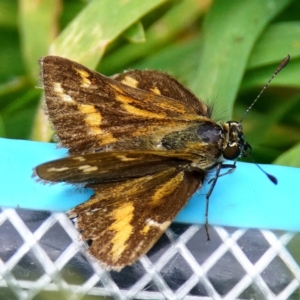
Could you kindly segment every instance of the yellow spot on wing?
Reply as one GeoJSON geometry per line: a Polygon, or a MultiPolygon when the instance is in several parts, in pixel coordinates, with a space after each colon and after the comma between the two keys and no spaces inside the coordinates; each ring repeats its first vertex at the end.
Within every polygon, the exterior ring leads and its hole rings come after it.
{"type": "Polygon", "coordinates": [[[166,118],[166,114],[164,113],[159,113],[161,114],[156,113],[148,112],[150,111],[140,109],[133,106],[129,104],[125,104],[125,103],[122,105],[125,110],[131,114],[143,117],[144,118],[158,119],[162,119],[166,118]]]}
{"type": "MultiPolygon", "coordinates": [[[[101,138],[101,140],[105,140],[105,143],[111,143],[116,141],[112,134],[104,132],[103,131],[100,126],[101,126],[102,122],[102,116],[100,112],[92,105],[82,104],[78,104],[78,108],[80,111],[84,116],[85,121],[90,132],[94,135],[99,135],[99,138],[101,138]]],[[[101,141],[100,144],[102,145],[101,141]]]]}
{"type": "Polygon", "coordinates": [[[185,106],[182,104],[176,101],[172,101],[174,102],[171,104],[168,102],[166,102],[162,101],[160,105],[162,108],[168,110],[176,112],[182,114],[186,113],[185,106]]]}
{"type": "Polygon", "coordinates": [[[125,76],[123,80],[121,82],[126,85],[129,86],[136,88],[138,85],[138,81],[135,79],[129,76],[125,76]]]}
{"type": "Polygon", "coordinates": [[[81,87],[86,87],[86,88],[90,86],[91,85],[91,81],[87,78],[91,75],[88,72],[82,69],[80,69],[74,68],[76,72],[80,75],[82,81],[81,82],[81,87]]]}
{"type": "Polygon", "coordinates": [[[124,203],[123,205],[118,207],[113,211],[111,212],[110,216],[115,220],[108,229],[114,232],[114,236],[111,241],[113,245],[111,249],[112,261],[116,261],[120,258],[127,247],[126,243],[129,239],[132,233],[133,227],[130,223],[133,218],[134,214],[134,206],[130,203],[124,203]]]}
{"type": "Polygon", "coordinates": [[[164,232],[170,225],[172,221],[170,220],[168,220],[166,221],[162,223],[161,222],[160,229],[160,230],[164,232]]]}
{"type": "Polygon", "coordinates": [[[64,93],[64,89],[62,88],[61,83],[57,82],[54,82],[53,87],[54,87],[54,91],[59,94],[60,94],[64,93]]]}
{"type": "MultiPolygon", "coordinates": [[[[124,91],[123,91],[117,86],[113,84],[110,84],[111,88],[115,90],[115,100],[119,101],[119,102],[123,103],[122,107],[128,112],[133,114],[144,118],[159,119],[165,119],[168,115],[163,111],[169,111],[177,113],[182,115],[182,119],[189,120],[197,120],[201,117],[195,113],[191,113],[191,111],[187,109],[186,105],[175,100],[169,99],[164,101],[163,99],[158,103],[155,104],[160,108],[160,113],[156,113],[134,107],[131,103],[135,103],[136,101],[135,99],[124,95],[124,91]]],[[[160,91],[155,87],[150,90],[155,94],[160,95],[160,91]]],[[[145,99],[145,102],[151,102],[151,99],[145,99]]]]}
{"type": "Polygon", "coordinates": [[[160,90],[156,87],[152,88],[151,87],[150,91],[158,95],[162,95],[161,94],[160,90]]]}
{"type": "Polygon", "coordinates": [[[85,120],[89,128],[92,132],[94,134],[101,134],[102,132],[102,130],[100,128],[100,126],[102,122],[102,116],[98,110],[92,105],[85,105],[81,104],[77,106],[79,109],[84,115],[85,120]]]}
{"type": "Polygon", "coordinates": [[[61,83],[58,82],[54,82],[53,86],[54,90],[61,99],[62,101],[67,102],[74,102],[74,101],[70,95],[66,94],[63,88],[62,87],[61,83]]]}
{"type": "Polygon", "coordinates": [[[142,235],[146,235],[150,229],[151,228],[147,223],[147,226],[146,224],[142,230],[140,230],[140,234],[142,235]]]}
{"type": "Polygon", "coordinates": [[[88,173],[93,172],[98,170],[98,167],[97,166],[85,165],[81,165],[83,166],[79,166],[78,169],[83,171],[84,173],[88,173]]]}
{"type": "Polygon", "coordinates": [[[162,231],[165,231],[169,226],[171,224],[171,220],[168,220],[162,223],[160,223],[152,219],[147,219],[146,222],[148,226],[150,226],[158,228],[162,231]]]}
{"type": "Polygon", "coordinates": [[[87,168],[83,170],[84,173],[88,173],[93,172],[98,170],[98,167],[96,166],[92,166],[94,167],[87,168]]]}
{"type": "Polygon", "coordinates": [[[140,230],[140,234],[145,235],[148,233],[151,228],[151,227],[158,228],[159,228],[159,230],[164,232],[169,226],[171,224],[171,220],[168,220],[162,223],[160,223],[156,221],[151,219],[147,219],[145,223],[147,224],[140,230]]]}
{"type": "Polygon", "coordinates": [[[116,98],[115,99],[120,102],[123,103],[122,107],[129,113],[134,115],[143,117],[144,118],[151,118],[161,119],[166,118],[166,114],[164,113],[155,113],[145,110],[130,105],[131,102],[132,104],[135,100],[131,98],[118,93],[118,94],[115,95],[116,98]]]}
{"type": "Polygon", "coordinates": [[[73,156],[72,158],[73,160],[77,160],[81,162],[85,161],[86,159],[84,157],[80,156],[73,156]]]}
{"type": "Polygon", "coordinates": [[[125,155],[116,155],[117,158],[121,161],[132,161],[141,160],[138,158],[132,158],[128,157],[125,155]]]}
{"type": "Polygon", "coordinates": [[[68,167],[63,167],[59,168],[51,167],[52,168],[48,168],[47,171],[48,172],[61,172],[65,171],[69,169],[68,167]]]}
{"type": "MultiPolygon", "coordinates": [[[[96,110],[95,106],[91,105],[84,104],[80,104],[79,107],[80,111],[85,114],[89,114],[96,113],[100,115],[101,118],[101,115],[98,110],[96,110]]],[[[99,125],[101,124],[100,122],[99,125]]]]}
{"type": "Polygon", "coordinates": [[[90,76],[90,74],[86,71],[82,69],[80,69],[74,68],[77,73],[82,77],[86,77],[86,78],[90,76]]]}
{"type": "Polygon", "coordinates": [[[174,177],[167,181],[164,185],[157,189],[152,197],[152,205],[160,205],[164,200],[165,202],[165,198],[173,192],[178,186],[182,181],[184,176],[183,172],[180,172],[174,177]]]}

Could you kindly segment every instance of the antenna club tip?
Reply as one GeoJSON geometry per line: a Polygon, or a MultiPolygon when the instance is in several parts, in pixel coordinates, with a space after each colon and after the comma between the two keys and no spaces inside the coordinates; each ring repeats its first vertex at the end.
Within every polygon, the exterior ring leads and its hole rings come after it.
{"type": "Polygon", "coordinates": [[[290,59],[290,55],[288,54],[282,61],[280,64],[280,67],[278,68],[282,69],[283,68],[289,63],[290,59]]]}
{"type": "Polygon", "coordinates": [[[270,180],[270,181],[276,185],[277,185],[278,181],[276,177],[270,174],[266,174],[267,176],[270,180]]]}

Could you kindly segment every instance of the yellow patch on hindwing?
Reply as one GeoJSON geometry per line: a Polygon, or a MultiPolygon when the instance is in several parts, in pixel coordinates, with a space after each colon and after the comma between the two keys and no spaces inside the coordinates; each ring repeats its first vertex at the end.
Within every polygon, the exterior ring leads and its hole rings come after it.
{"type": "Polygon", "coordinates": [[[159,205],[162,203],[161,202],[165,201],[165,198],[171,194],[174,190],[178,188],[178,185],[182,182],[184,174],[183,172],[180,172],[173,178],[169,180],[155,191],[154,195],[152,197],[152,202],[151,200],[152,205],[159,205]]]}
{"type": "Polygon", "coordinates": [[[110,213],[110,217],[115,220],[108,229],[109,230],[114,232],[114,236],[111,241],[112,245],[110,252],[112,257],[112,261],[116,261],[120,258],[127,247],[126,243],[129,239],[133,231],[133,226],[130,224],[134,216],[134,207],[132,203],[128,202],[118,207],[110,213]]]}

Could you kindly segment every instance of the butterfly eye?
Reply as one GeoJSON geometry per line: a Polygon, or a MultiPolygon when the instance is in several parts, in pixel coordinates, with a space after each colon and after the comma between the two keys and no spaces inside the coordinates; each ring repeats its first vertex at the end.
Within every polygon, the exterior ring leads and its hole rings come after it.
{"type": "Polygon", "coordinates": [[[223,157],[226,159],[230,160],[234,160],[238,158],[239,157],[241,153],[240,148],[238,145],[233,145],[235,146],[228,146],[224,149],[223,153],[223,157]]]}

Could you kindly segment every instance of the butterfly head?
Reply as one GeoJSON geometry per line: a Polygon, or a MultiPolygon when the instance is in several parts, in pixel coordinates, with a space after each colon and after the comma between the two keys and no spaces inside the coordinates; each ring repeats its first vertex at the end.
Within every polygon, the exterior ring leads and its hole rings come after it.
{"type": "Polygon", "coordinates": [[[250,156],[252,151],[252,149],[250,145],[245,141],[241,122],[231,121],[224,123],[224,130],[226,133],[225,139],[226,141],[225,145],[223,149],[223,157],[228,160],[235,160],[240,157],[250,156]]]}

